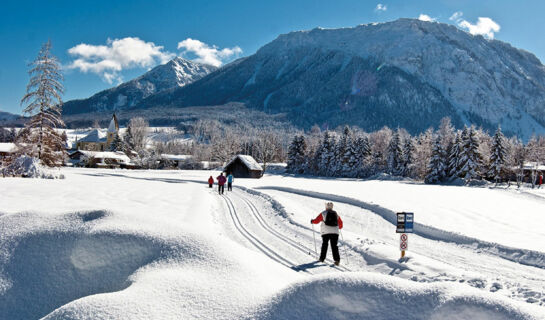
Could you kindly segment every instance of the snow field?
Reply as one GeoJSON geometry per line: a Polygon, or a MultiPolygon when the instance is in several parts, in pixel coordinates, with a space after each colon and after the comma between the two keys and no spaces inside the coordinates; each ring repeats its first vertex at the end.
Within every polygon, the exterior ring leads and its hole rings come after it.
{"type": "Polygon", "coordinates": [[[295,280],[300,275],[281,266],[270,263],[269,259],[221,236],[222,226],[212,222],[224,214],[218,203],[198,186],[170,178],[155,181],[142,177],[112,177],[109,171],[81,170],[66,170],[67,179],[57,184],[28,184],[26,179],[5,179],[0,182],[0,188],[9,200],[0,217],[2,260],[0,267],[0,280],[3,298],[0,304],[0,318],[17,319],[35,319],[48,315],[47,319],[162,319],[201,318],[228,319],[240,318],[262,300],[283,287],[285,281],[295,280]],[[101,207],[109,209],[86,212],[76,211],[82,207],[101,207]],[[35,307],[26,307],[29,302],[35,307]]]}
{"type": "MultiPolygon", "coordinates": [[[[545,270],[520,264],[474,248],[450,242],[439,241],[414,234],[409,235],[409,248],[406,261],[400,263],[399,234],[395,234],[395,227],[379,215],[356,206],[336,201],[334,209],[341,215],[344,223],[343,233],[345,241],[340,242],[341,260],[343,264],[348,261],[352,270],[370,271],[419,282],[457,282],[516,299],[541,304],[545,304],[545,293],[542,285],[545,281],[545,270]]],[[[324,200],[281,191],[266,189],[258,189],[282,204],[286,212],[295,223],[308,224],[308,220],[324,208],[324,200]]]]}
{"type": "Polygon", "coordinates": [[[332,193],[342,193],[353,186],[353,181],[347,180],[348,187],[330,186],[334,179],[307,189],[309,179],[267,175],[261,180],[235,179],[235,191],[222,196],[203,183],[212,171],[139,171],[63,168],[64,180],[0,179],[1,205],[0,211],[0,318],[19,319],[205,319],[395,319],[402,315],[415,319],[545,319],[543,287],[545,270],[497,257],[476,247],[415,235],[410,237],[408,260],[399,262],[398,238],[391,223],[380,214],[349,203],[336,202],[336,207],[345,222],[344,236],[346,241],[341,247],[341,269],[314,263],[312,234],[309,221],[323,209],[324,200],[308,194],[294,194],[269,187],[296,188],[304,192],[323,188],[332,193]],[[25,309],[28,300],[34,305],[25,309]],[[236,188],[240,185],[256,189],[236,188]]]}
{"type": "MultiPolygon", "coordinates": [[[[239,180],[239,184],[252,188],[265,187],[282,187],[337,195],[362,201],[371,204],[375,204],[394,212],[406,211],[415,213],[415,222],[449,232],[511,247],[544,252],[542,243],[545,238],[545,230],[539,226],[545,225],[545,216],[539,213],[545,211],[545,199],[529,195],[525,192],[516,192],[514,186],[511,190],[469,187],[431,185],[402,181],[390,181],[297,177],[286,175],[264,175],[266,177],[258,180],[250,179],[239,180]]],[[[530,190],[545,197],[545,189],[541,190],[530,190]]],[[[190,173],[196,177],[199,173],[190,173]]]]}

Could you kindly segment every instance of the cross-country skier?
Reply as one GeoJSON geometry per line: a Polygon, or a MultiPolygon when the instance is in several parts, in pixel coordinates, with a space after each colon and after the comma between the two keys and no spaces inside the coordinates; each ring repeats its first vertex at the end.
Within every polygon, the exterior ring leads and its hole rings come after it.
{"type": "Polygon", "coordinates": [[[234,180],[234,178],[232,174],[230,172],[227,177],[227,185],[228,191],[232,191],[232,184],[234,180]]]}
{"type": "Polygon", "coordinates": [[[320,262],[324,262],[327,252],[328,246],[328,242],[332,243],[331,244],[332,252],[335,265],[339,265],[340,261],[340,257],[338,247],[339,230],[343,228],[343,223],[340,217],[337,212],[333,210],[333,203],[329,201],[326,205],[326,210],[320,213],[316,218],[311,220],[311,224],[317,224],[322,222],[321,227],[321,234],[323,242],[322,243],[321,252],[319,260],[320,262]]]}
{"type": "Polygon", "coordinates": [[[222,172],[217,178],[218,184],[218,190],[219,194],[223,194],[224,192],[224,185],[226,181],[226,179],[222,172]]]}
{"type": "Polygon", "coordinates": [[[538,189],[541,188],[543,181],[543,175],[541,172],[538,178],[538,189]]]}
{"type": "Polygon", "coordinates": [[[213,186],[214,180],[212,176],[210,176],[208,180],[209,188],[212,188],[213,186]]]}

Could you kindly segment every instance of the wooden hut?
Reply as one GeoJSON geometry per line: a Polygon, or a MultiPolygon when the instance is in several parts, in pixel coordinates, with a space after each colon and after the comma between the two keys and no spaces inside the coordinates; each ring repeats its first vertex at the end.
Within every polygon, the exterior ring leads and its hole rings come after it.
{"type": "Polygon", "coordinates": [[[224,167],[224,171],[228,174],[231,173],[236,178],[260,178],[263,174],[263,170],[261,166],[256,162],[254,158],[248,155],[237,155],[224,167]]]}

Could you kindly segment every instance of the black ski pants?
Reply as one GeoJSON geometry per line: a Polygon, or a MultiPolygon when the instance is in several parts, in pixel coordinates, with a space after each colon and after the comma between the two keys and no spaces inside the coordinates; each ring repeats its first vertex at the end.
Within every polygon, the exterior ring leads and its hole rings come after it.
{"type": "Polygon", "coordinates": [[[228,182],[228,191],[232,191],[232,183],[230,182],[228,182]]]}
{"type": "Polygon", "coordinates": [[[339,235],[337,234],[325,234],[321,236],[323,241],[321,249],[320,260],[325,260],[327,253],[328,246],[328,242],[332,243],[331,244],[332,252],[334,261],[340,261],[340,258],[338,246],[338,241],[339,235]]]}
{"type": "Polygon", "coordinates": [[[218,185],[218,190],[219,194],[223,194],[224,192],[224,185],[218,185]]]}

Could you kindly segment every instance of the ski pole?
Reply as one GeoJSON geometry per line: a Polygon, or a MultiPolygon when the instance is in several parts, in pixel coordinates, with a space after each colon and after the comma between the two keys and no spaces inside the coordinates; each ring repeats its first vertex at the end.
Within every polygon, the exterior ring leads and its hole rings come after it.
{"type": "Polygon", "coordinates": [[[347,266],[349,264],[348,257],[348,256],[346,252],[346,243],[344,239],[344,237],[342,233],[342,230],[339,229],[340,235],[341,233],[341,238],[343,242],[343,247],[344,255],[346,258],[346,262],[347,266]]]}
{"type": "Polygon", "coordinates": [[[317,252],[316,241],[315,237],[314,224],[311,223],[312,229],[313,238],[314,240],[315,254],[317,257],[317,252]]]}

